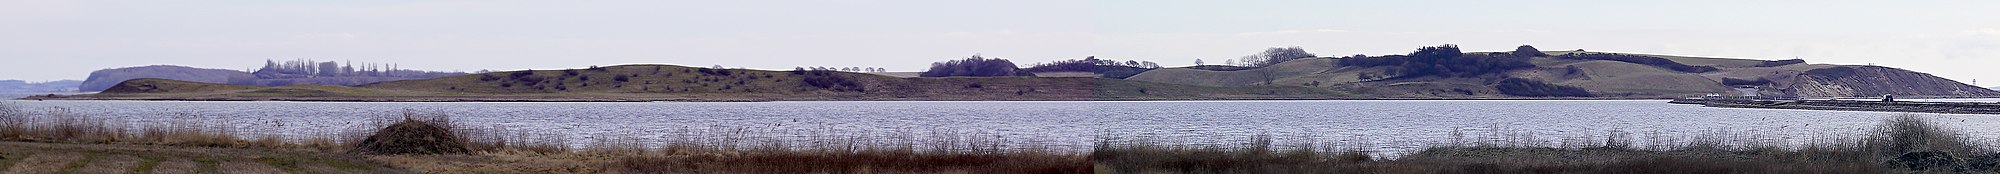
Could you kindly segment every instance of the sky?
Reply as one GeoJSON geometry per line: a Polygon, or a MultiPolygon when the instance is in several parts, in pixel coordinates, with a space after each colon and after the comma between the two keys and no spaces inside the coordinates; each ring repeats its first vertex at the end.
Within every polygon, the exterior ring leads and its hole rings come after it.
{"type": "Polygon", "coordinates": [[[1169,66],[1192,65],[1197,58],[1215,64],[1273,47],[1297,46],[1321,55],[1403,55],[1421,46],[1456,44],[1469,51],[1507,51],[1524,44],[1547,50],[1584,50],[1773,60],[1799,58],[1811,63],[1870,64],[1909,69],[1969,83],[1977,78],[1992,81],[1980,86],[2000,86],[2000,74],[1987,69],[2000,64],[2000,9],[2000,1],[1708,1],[1467,0],[1345,1],[1048,0],[960,1],[911,0],[567,1],[249,1],[112,1],[0,0],[0,78],[39,81],[85,78],[91,70],[165,64],[224,69],[254,69],[268,59],[395,63],[410,69],[458,71],[580,68],[594,65],[665,64],[787,70],[800,66],[880,67],[895,71],[920,71],[933,62],[978,55],[1005,58],[1024,64],[1094,56],[1105,59],[1150,61],[1169,66]]]}

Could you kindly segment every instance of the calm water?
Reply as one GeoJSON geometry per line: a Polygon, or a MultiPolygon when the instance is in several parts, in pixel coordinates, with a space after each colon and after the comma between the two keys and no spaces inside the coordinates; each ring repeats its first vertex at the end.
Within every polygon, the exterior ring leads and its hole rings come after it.
{"type": "MultiPolygon", "coordinates": [[[[1817,138],[1862,134],[1881,120],[1899,113],[1710,108],[1648,100],[1644,101],[1156,101],[1134,102],[768,102],[740,103],[442,103],[60,101],[10,101],[23,109],[39,111],[60,108],[83,114],[114,118],[136,124],[195,121],[229,125],[239,134],[306,135],[365,128],[369,118],[396,117],[406,110],[450,114],[457,122],[509,129],[559,133],[578,144],[609,137],[624,137],[654,143],[725,134],[765,141],[806,141],[814,136],[859,137],[869,140],[944,139],[936,135],[955,135],[964,138],[1005,141],[1010,145],[1083,150],[1101,139],[1142,140],[1173,144],[1226,146],[1242,143],[1256,135],[1271,135],[1279,145],[1306,142],[1395,153],[1441,143],[1507,137],[1555,145],[1567,139],[1601,141],[1603,136],[1622,131],[1638,141],[1677,141],[1673,138],[1728,132],[1747,139],[1794,145],[1817,138]],[[192,114],[199,117],[175,117],[176,113],[192,114]]],[[[1979,139],[2000,138],[2000,130],[1984,129],[2000,126],[1997,115],[1924,115],[1979,139]]]]}

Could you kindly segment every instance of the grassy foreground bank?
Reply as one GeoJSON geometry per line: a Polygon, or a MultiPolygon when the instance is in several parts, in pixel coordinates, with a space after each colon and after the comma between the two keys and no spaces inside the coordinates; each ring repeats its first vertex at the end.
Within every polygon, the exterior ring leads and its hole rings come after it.
{"type": "Polygon", "coordinates": [[[1097,173],[1906,173],[2000,173],[2000,157],[1991,144],[1973,142],[1955,131],[1939,127],[1920,116],[1902,115],[1882,121],[1874,131],[1859,137],[1824,138],[1796,147],[1754,140],[1735,140],[1724,134],[1705,134],[1685,141],[1635,145],[1630,135],[1610,135],[1598,142],[1581,142],[1556,145],[1520,138],[1500,138],[1466,144],[1433,146],[1395,158],[1375,157],[1366,152],[1309,144],[1293,145],[1289,148],[1273,145],[1267,135],[1253,138],[1243,145],[1227,147],[1196,147],[1134,143],[1100,142],[1090,156],[1097,173]]]}
{"type": "MultiPolygon", "coordinates": [[[[829,136],[814,140],[812,144],[758,141],[745,134],[724,134],[719,137],[679,137],[668,143],[648,146],[631,138],[597,139],[581,147],[572,147],[570,140],[552,133],[466,125],[452,121],[448,115],[411,112],[365,120],[370,126],[337,132],[294,134],[303,136],[268,135],[249,137],[235,135],[229,126],[200,121],[174,121],[156,124],[134,125],[117,120],[73,113],[59,108],[41,112],[27,111],[0,101],[0,170],[16,173],[59,173],[79,171],[131,171],[139,173],[390,173],[1089,173],[1090,164],[1084,153],[1030,148],[1007,148],[998,141],[980,139],[976,136],[951,136],[919,140],[874,140],[829,136]]],[[[204,120],[192,114],[174,114],[176,120],[204,120]]]]}
{"type": "MultiPolygon", "coordinates": [[[[0,163],[0,169],[10,173],[602,173],[1899,173],[1903,172],[1986,173],[2000,171],[2000,158],[1990,144],[1978,143],[1913,114],[1883,120],[1877,128],[1864,136],[1820,139],[1797,147],[1735,140],[1730,136],[1707,136],[1667,143],[1637,144],[1627,135],[1611,135],[1597,141],[1553,145],[1517,139],[1490,139],[1485,142],[1445,144],[1394,157],[1376,156],[1366,151],[1309,144],[1275,144],[1267,135],[1250,139],[1235,147],[1188,146],[1143,142],[1100,142],[1087,152],[1008,147],[1008,142],[979,139],[975,136],[881,143],[885,141],[846,137],[826,137],[805,145],[754,140],[751,135],[723,135],[719,137],[669,137],[668,143],[647,145],[632,139],[603,139],[572,148],[570,140],[547,132],[485,128],[452,121],[447,115],[411,112],[366,120],[370,126],[335,132],[296,134],[301,136],[238,136],[229,127],[196,120],[137,125],[60,110],[27,111],[0,102],[0,163]]],[[[188,113],[171,117],[198,117],[188,113]]]]}

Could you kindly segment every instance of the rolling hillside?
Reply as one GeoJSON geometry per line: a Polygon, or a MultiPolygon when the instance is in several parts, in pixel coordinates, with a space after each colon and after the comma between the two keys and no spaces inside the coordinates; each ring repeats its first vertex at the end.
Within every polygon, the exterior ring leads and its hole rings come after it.
{"type": "Polygon", "coordinates": [[[78,88],[82,91],[103,91],[121,82],[134,79],[151,78],[210,83],[263,86],[314,85],[336,85],[347,86],[389,81],[432,78],[437,76],[452,75],[464,73],[437,72],[427,72],[411,70],[393,70],[389,72],[401,76],[377,76],[361,75],[329,76],[308,76],[292,74],[283,74],[267,72],[263,74],[256,74],[237,70],[217,69],[209,69],[169,65],[154,65],[150,66],[115,68],[93,71],[90,75],[78,88]]]}
{"type": "Polygon", "coordinates": [[[1293,86],[1237,86],[1223,87],[1184,85],[1090,77],[976,77],[902,78],[870,74],[828,71],[775,71],[701,68],[667,65],[625,65],[617,66],[562,70],[531,70],[488,73],[420,80],[391,81],[350,87],[304,85],[264,87],[193,82],[159,79],[135,79],[118,84],[102,93],[72,96],[68,99],[181,100],[282,100],[305,101],[763,101],[786,100],[1163,100],[1186,99],[1328,99],[1349,97],[1346,93],[1328,89],[1293,86]]]}
{"type": "Polygon", "coordinates": [[[174,79],[186,81],[213,83],[246,84],[257,78],[248,73],[234,70],[218,69],[205,69],[181,66],[163,65],[117,68],[93,71],[79,87],[81,91],[102,91],[126,80],[148,78],[174,79]]]}
{"type": "MultiPolygon", "coordinates": [[[[1698,68],[1674,69],[1657,64],[1634,63],[1645,60],[1599,60],[1538,56],[1525,59],[1534,66],[1510,69],[1497,73],[1468,76],[1395,76],[1403,66],[1341,66],[1342,58],[1310,58],[1291,61],[1261,68],[1232,71],[1218,71],[1184,68],[1164,68],[1135,75],[1129,80],[1204,86],[1240,86],[1255,85],[1327,87],[1353,92],[1360,96],[1380,98],[1520,98],[1494,88],[1503,79],[1525,79],[1554,85],[1584,89],[1595,98],[1660,98],[1693,97],[1711,94],[1740,95],[1739,87],[1763,96],[1826,97],[1874,97],[1887,94],[1930,97],[1987,97],[2000,96],[2000,92],[1961,83],[1923,73],[1887,67],[1873,66],[1807,64],[1797,60],[1768,61],[1762,60],[1565,51],[1546,51],[1551,55],[1581,54],[1626,55],[1657,58],[1692,67],[1714,67],[1712,71],[1702,71],[1698,68]]],[[[1473,52],[1465,55],[1497,55],[1502,53],[1487,53],[1473,52]]]]}

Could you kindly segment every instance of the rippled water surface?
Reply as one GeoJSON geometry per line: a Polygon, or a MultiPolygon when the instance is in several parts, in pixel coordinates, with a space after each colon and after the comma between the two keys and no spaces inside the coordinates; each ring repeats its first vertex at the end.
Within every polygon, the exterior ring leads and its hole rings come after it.
{"type": "MultiPolygon", "coordinates": [[[[1818,138],[1862,134],[1879,121],[1899,113],[1712,108],[1645,101],[1154,101],[1132,102],[917,102],[890,101],[698,103],[665,102],[647,103],[358,103],[336,102],[174,102],[152,101],[10,101],[15,105],[34,112],[60,108],[81,114],[114,118],[134,124],[195,120],[232,126],[237,133],[298,135],[330,132],[365,127],[368,118],[395,117],[406,111],[449,114],[459,123],[494,128],[556,132],[579,143],[601,137],[629,137],[652,143],[681,140],[685,137],[728,133],[772,141],[799,141],[810,136],[858,137],[874,140],[952,135],[1063,149],[1086,149],[1099,140],[1142,140],[1172,144],[1225,146],[1243,143],[1255,135],[1269,135],[1280,144],[1307,142],[1389,152],[1405,152],[1428,145],[1505,138],[1516,141],[1530,141],[1554,145],[1569,140],[1591,139],[1622,132],[1642,142],[1723,132],[1755,140],[1794,144],[1818,138]]],[[[2000,130],[1984,129],[2000,126],[2000,118],[1993,115],[1923,115],[1979,139],[2000,138],[2000,130]]]]}

